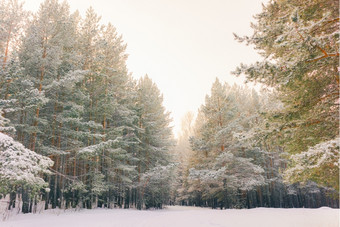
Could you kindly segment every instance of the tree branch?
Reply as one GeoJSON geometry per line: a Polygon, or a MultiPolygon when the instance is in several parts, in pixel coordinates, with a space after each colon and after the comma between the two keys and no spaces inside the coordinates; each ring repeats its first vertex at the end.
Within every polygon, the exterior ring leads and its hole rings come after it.
{"type": "Polygon", "coordinates": [[[334,22],[338,22],[339,20],[339,18],[337,18],[327,21],[326,22],[326,23],[322,25],[319,27],[318,27],[311,31],[311,33],[313,33],[319,29],[329,24],[334,22]]]}
{"type": "Polygon", "coordinates": [[[326,52],[324,52],[324,56],[319,57],[314,59],[308,60],[306,61],[309,63],[321,60],[322,59],[330,57],[335,57],[339,56],[339,53],[333,53],[329,54],[326,52]]]}

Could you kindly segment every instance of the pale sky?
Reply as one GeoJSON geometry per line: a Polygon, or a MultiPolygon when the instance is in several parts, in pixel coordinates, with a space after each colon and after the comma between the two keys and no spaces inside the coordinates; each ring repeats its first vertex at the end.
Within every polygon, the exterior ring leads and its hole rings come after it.
{"type": "MultiPolygon", "coordinates": [[[[197,112],[200,105],[204,103],[205,96],[210,92],[210,88],[216,77],[222,81],[230,84],[243,82],[243,78],[237,78],[230,74],[241,62],[246,63],[254,62],[260,58],[253,48],[234,41],[233,32],[239,35],[251,35],[250,21],[254,21],[253,16],[262,10],[261,3],[267,0],[68,0],[72,12],[78,9],[83,17],[87,9],[91,6],[95,9],[96,13],[102,17],[101,23],[111,22],[117,29],[118,33],[123,35],[123,39],[127,45],[127,53],[129,57],[127,63],[128,70],[133,73],[133,77],[137,79],[146,74],[155,82],[163,94],[165,108],[172,113],[174,131],[175,135],[179,132],[181,119],[187,111],[197,112]]],[[[36,12],[42,0],[25,0],[25,8],[36,12]]]]}

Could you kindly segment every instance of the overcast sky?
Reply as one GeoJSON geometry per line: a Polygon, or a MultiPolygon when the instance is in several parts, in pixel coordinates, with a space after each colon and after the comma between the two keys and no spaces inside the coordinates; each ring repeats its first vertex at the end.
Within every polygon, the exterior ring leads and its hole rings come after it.
{"type": "MultiPolygon", "coordinates": [[[[235,83],[242,83],[242,78],[237,78],[229,74],[241,63],[251,63],[260,58],[253,48],[237,42],[233,37],[233,32],[242,35],[251,35],[250,21],[254,21],[253,16],[261,11],[264,0],[93,0],[68,0],[72,12],[78,9],[81,15],[85,15],[86,9],[92,6],[102,18],[102,23],[112,22],[127,44],[127,53],[129,57],[127,63],[128,69],[137,79],[146,74],[157,84],[164,96],[164,105],[172,114],[175,135],[180,129],[181,118],[188,111],[196,112],[204,101],[205,95],[209,93],[212,84],[217,76],[221,81],[231,84],[235,83]]],[[[42,0],[26,0],[25,8],[36,12],[42,0]]]]}

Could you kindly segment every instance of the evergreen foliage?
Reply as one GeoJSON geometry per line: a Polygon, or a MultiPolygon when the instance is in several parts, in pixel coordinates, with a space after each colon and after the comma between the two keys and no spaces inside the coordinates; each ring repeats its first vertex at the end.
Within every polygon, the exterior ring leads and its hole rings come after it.
{"type": "Polygon", "coordinates": [[[179,161],[183,162],[179,167],[178,175],[176,203],[184,205],[210,206],[214,208],[249,208],[261,206],[272,207],[318,207],[324,205],[337,207],[336,192],[338,188],[324,187],[313,182],[327,181],[333,178],[318,172],[321,167],[333,176],[337,174],[337,168],[328,168],[338,166],[338,145],[335,140],[329,141],[309,149],[308,151],[292,157],[295,162],[295,168],[287,170],[287,155],[277,136],[277,128],[279,124],[271,121],[269,117],[283,109],[282,103],[277,99],[277,92],[269,92],[264,90],[259,93],[246,87],[223,85],[216,79],[211,89],[211,95],[207,95],[205,104],[200,108],[195,124],[191,127],[189,135],[185,134],[180,137],[176,153],[179,161]],[[298,177],[295,184],[291,184],[284,178],[298,177]],[[185,144],[184,139],[191,142],[191,151],[185,144]],[[283,177],[282,172],[288,170],[283,177]]]}
{"type": "MultiPolygon", "coordinates": [[[[338,69],[339,57],[339,1],[318,0],[305,2],[300,0],[284,1],[270,1],[256,17],[257,22],[251,26],[255,32],[249,37],[240,37],[236,35],[236,39],[247,44],[252,44],[265,57],[262,61],[249,65],[242,64],[233,72],[237,75],[244,73],[249,81],[261,82],[276,89],[279,93],[279,98],[284,104],[284,108],[270,116],[272,124],[277,124],[279,130],[274,134],[286,151],[293,155],[304,152],[313,147],[336,138],[339,132],[339,73],[338,69]]],[[[331,165],[326,168],[321,167],[306,179],[312,179],[327,187],[338,188],[338,167],[331,165]],[[326,182],[320,179],[318,175],[326,176],[330,168],[336,172],[332,175],[332,179],[326,182]]],[[[291,174],[287,174],[293,182],[300,178],[291,174]]],[[[290,166],[295,170],[297,162],[293,160],[290,166]]]]}
{"type": "Polygon", "coordinates": [[[100,25],[100,18],[92,8],[88,9],[85,18],[81,18],[77,12],[71,14],[67,2],[60,3],[56,0],[45,0],[29,22],[25,24],[23,6],[16,1],[1,1],[0,21],[1,81],[1,132],[10,132],[15,140],[3,133],[0,139],[2,144],[0,169],[1,189],[2,194],[11,193],[11,199],[15,201],[15,193],[21,194],[25,201],[23,212],[29,212],[36,202],[28,199],[29,192],[39,193],[39,198],[45,201],[45,208],[91,207],[136,207],[140,208],[161,207],[168,199],[170,192],[167,188],[166,174],[162,178],[151,177],[153,168],[170,168],[170,150],[173,145],[169,114],[165,112],[160,92],[154,83],[147,76],[138,82],[133,80],[126,67],[126,45],[112,24],[100,25]],[[163,189],[151,195],[154,185],[162,185],[163,189]],[[19,183],[26,186],[24,191],[17,187],[19,183]],[[142,186],[141,181],[146,179],[150,175],[149,179],[142,186]],[[38,190],[49,185],[50,190],[38,190]],[[20,37],[21,29],[24,35],[20,37]]]}

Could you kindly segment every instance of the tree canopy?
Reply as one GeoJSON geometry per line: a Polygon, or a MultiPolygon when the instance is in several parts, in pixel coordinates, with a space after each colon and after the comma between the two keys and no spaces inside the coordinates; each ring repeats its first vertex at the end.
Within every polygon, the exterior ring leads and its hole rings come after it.
{"type": "MultiPolygon", "coordinates": [[[[339,1],[318,0],[306,1],[292,0],[294,1],[276,0],[263,6],[263,11],[255,17],[257,22],[252,24],[253,36],[240,37],[236,35],[236,39],[249,45],[253,45],[263,57],[263,60],[249,65],[241,65],[234,71],[236,75],[245,74],[249,81],[259,82],[275,88],[279,93],[279,98],[284,104],[284,109],[272,113],[271,120],[279,124],[279,130],[276,134],[285,150],[292,154],[296,154],[307,151],[318,144],[327,143],[337,138],[339,131],[339,73],[338,69],[339,57],[339,1]]],[[[306,172],[302,175],[311,177],[305,179],[313,179],[324,186],[338,188],[338,167],[331,164],[326,168],[319,168],[311,173],[306,172]],[[336,171],[331,180],[325,182],[316,176],[321,175],[326,176],[330,169],[336,171]]],[[[297,164],[294,160],[291,164],[293,168],[297,164]]],[[[294,181],[295,177],[287,177],[294,181]]],[[[322,145],[317,148],[324,149],[322,145]]],[[[336,157],[340,157],[336,151],[336,157]]]]}

